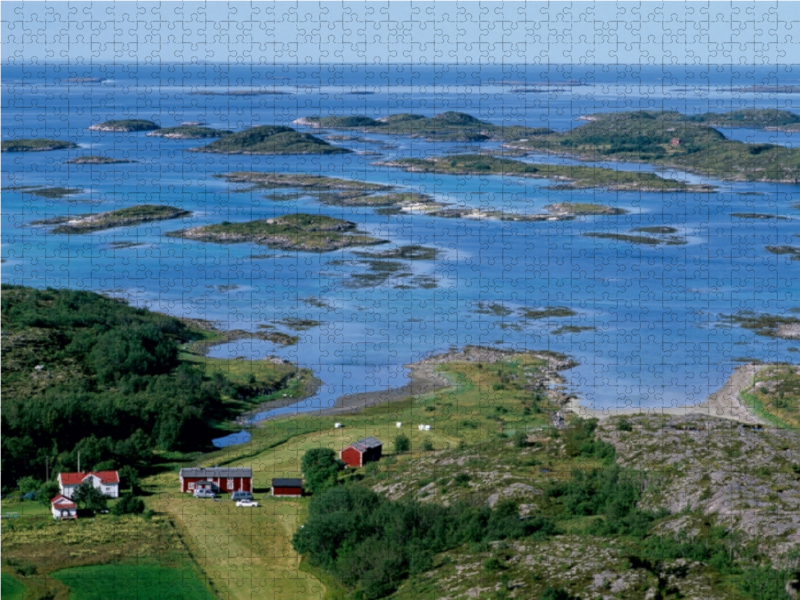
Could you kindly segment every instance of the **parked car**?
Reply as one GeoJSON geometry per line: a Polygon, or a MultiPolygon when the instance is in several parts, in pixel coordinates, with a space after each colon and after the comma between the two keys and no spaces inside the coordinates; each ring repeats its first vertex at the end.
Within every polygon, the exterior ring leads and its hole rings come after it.
{"type": "Polygon", "coordinates": [[[258,502],[257,502],[253,500],[240,500],[236,502],[236,506],[239,507],[257,507],[259,506],[258,502]]]}
{"type": "Polygon", "coordinates": [[[196,498],[212,498],[212,499],[217,497],[217,495],[214,491],[210,490],[202,489],[195,489],[192,495],[196,498]]]}
{"type": "Polygon", "coordinates": [[[251,492],[243,491],[236,491],[231,494],[231,500],[235,501],[244,500],[253,500],[253,496],[251,492]]]}

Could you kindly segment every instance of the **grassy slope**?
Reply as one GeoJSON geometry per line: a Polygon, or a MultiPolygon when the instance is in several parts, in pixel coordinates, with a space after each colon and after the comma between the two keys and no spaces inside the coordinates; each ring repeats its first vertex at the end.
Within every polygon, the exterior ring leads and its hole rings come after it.
{"type": "Polygon", "coordinates": [[[2,600],[24,600],[27,592],[26,588],[21,581],[9,573],[3,572],[0,581],[0,586],[2,589],[2,600]]]}
{"type": "Polygon", "coordinates": [[[69,600],[106,600],[112,595],[117,600],[182,600],[186,598],[201,600],[213,600],[215,596],[191,568],[171,568],[155,566],[116,564],[65,569],[54,573],[53,577],[66,585],[70,590],[69,600]]]}

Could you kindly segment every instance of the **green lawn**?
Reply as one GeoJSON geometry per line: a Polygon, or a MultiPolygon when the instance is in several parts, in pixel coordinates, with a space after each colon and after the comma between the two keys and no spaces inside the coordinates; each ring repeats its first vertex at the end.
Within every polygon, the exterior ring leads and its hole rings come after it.
{"type": "MultiPolygon", "coordinates": [[[[202,581],[194,570],[162,567],[121,564],[117,565],[102,565],[64,569],[51,575],[69,587],[70,591],[69,600],[106,600],[112,597],[118,600],[147,600],[151,599],[166,600],[194,600],[211,599],[215,597],[202,581]]],[[[5,576],[3,582],[5,586],[5,576]]]]}
{"type": "Polygon", "coordinates": [[[4,600],[24,600],[26,593],[26,589],[22,583],[13,576],[7,573],[2,573],[0,577],[0,589],[1,587],[0,597],[4,600]]]}

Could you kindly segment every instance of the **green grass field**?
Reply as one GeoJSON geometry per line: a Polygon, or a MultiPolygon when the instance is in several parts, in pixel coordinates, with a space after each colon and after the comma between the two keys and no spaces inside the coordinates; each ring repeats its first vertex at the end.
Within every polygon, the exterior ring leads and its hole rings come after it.
{"type": "Polygon", "coordinates": [[[188,598],[194,600],[215,599],[214,594],[208,589],[195,571],[189,568],[184,569],[153,566],[118,564],[110,564],[66,569],[56,572],[52,576],[65,584],[70,589],[69,600],[106,600],[110,598],[117,600],[184,600],[188,598]]]}
{"type": "Polygon", "coordinates": [[[7,573],[3,572],[0,577],[0,597],[4,600],[24,600],[26,593],[26,588],[17,578],[7,573]]]}

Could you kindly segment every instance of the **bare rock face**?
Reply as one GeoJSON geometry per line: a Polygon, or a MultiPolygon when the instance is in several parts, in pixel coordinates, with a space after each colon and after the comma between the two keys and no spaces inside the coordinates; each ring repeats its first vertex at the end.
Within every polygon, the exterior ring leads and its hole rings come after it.
{"type": "MultiPolygon", "coordinates": [[[[674,515],[685,509],[700,510],[703,515],[716,516],[719,523],[731,528],[745,539],[761,539],[764,552],[777,559],[794,547],[800,546],[800,477],[794,470],[800,463],[800,432],[757,425],[748,425],[703,415],[692,414],[665,418],[660,416],[639,416],[626,419],[634,426],[630,432],[616,430],[617,418],[604,421],[598,427],[599,436],[616,447],[618,463],[648,474],[649,486],[640,505],[645,508],[667,507],[674,515]]],[[[694,524],[688,516],[674,518],[662,526],[665,531],[699,531],[700,524],[694,524]]]]}

